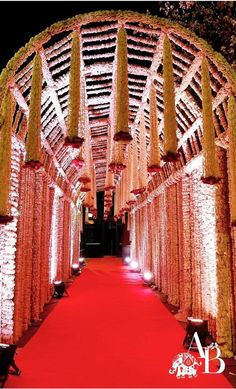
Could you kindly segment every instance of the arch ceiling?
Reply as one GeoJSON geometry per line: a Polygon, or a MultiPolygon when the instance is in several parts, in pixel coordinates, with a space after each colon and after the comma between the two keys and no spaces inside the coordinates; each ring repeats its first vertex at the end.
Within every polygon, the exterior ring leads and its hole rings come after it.
{"type": "Polygon", "coordinates": [[[19,130],[24,115],[28,116],[32,74],[32,63],[35,51],[39,51],[43,65],[42,124],[42,134],[45,162],[49,164],[54,160],[54,166],[70,185],[72,189],[77,187],[79,172],[71,162],[74,156],[70,148],[63,147],[63,138],[66,133],[68,105],[69,77],[72,31],[80,29],[82,45],[82,71],[85,82],[85,94],[88,117],[88,126],[85,131],[90,131],[91,137],[92,156],[95,166],[97,191],[104,190],[106,167],[106,153],[110,119],[112,114],[113,76],[116,59],[116,43],[118,27],[122,24],[127,31],[128,45],[129,122],[130,131],[138,133],[140,113],[144,108],[147,133],[147,144],[149,135],[149,108],[148,93],[151,81],[156,84],[160,142],[162,141],[163,122],[162,63],[163,59],[162,50],[164,33],[168,34],[172,47],[174,71],[176,112],[177,117],[179,150],[182,156],[182,163],[186,163],[190,158],[201,150],[201,79],[200,70],[203,51],[207,55],[209,66],[213,99],[214,121],[216,136],[220,139],[227,127],[226,110],[226,100],[230,89],[235,83],[230,67],[219,54],[215,55],[209,46],[187,30],[165,20],[132,12],[109,11],[83,15],[55,24],[33,39],[11,60],[1,76],[1,91],[6,83],[9,83],[16,100],[14,120],[14,131],[22,136],[19,130]]]}

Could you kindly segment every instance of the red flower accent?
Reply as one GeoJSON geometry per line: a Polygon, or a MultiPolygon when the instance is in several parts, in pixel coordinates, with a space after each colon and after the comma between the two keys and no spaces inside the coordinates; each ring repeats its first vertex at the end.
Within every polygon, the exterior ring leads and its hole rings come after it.
{"type": "Polygon", "coordinates": [[[161,159],[165,162],[176,162],[179,158],[179,154],[174,152],[170,152],[170,151],[165,155],[163,155],[161,159]]]}
{"type": "Polygon", "coordinates": [[[131,142],[133,138],[132,137],[130,133],[126,131],[120,131],[115,134],[113,140],[114,138],[114,142],[115,141],[121,142],[122,140],[122,143],[127,143],[131,142]]]}
{"type": "MultiPolygon", "coordinates": [[[[109,185],[111,186],[107,186],[103,189],[106,191],[110,190],[114,190],[115,188],[115,186],[113,185],[109,185]]],[[[110,168],[110,165],[109,166],[110,168]]]]}
{"type": "Polygon", "coordinates": [[[0,215],[0,224],[8,224],[8,223],[13,221],[14,217],[9,215],[0,215]]]}
{"type": "Polygon", "coordinates": [[[64,146],[67,147],[72,146],[70,147],[76,148],[80,148],[82,145],[84,141],[84,138],[76,136],[72,138],[68,137],[66,137],[64,141],[64,146]]]}
{"type": "Polygon", "coordinates": [[[123,170],[126,168],[126,167],[127,166],[122,163],[117,163],[113,162],[115,163],[110,163],[109,166],[109,171],[113,172],[111,173],[116,173],[118,174],[123,170]]]}
{"type": "Polygon", "coordinates": [[[136,201],[132,200],[126,202],[127,204],[127,205],[131,206],[136,204],[136,201]]]}
{"type": "Polygon", "coordinates": [[[159,167],[161,166],[156,164],[148,166],[147,170],[149,173],[153,173],[158,172],[163,168],[159,167]]]}
{"type": "Polygon", "coordinates": [[[82,168],[84,164],[84,160],[80,157],[78,157],[72,160],[72,164],[79,168],[80,169],[82,168]]]}
{"type": "Polygon", "coordinates": [[[219,182],[220,181],[220,177],[208,176],[210,177],[201,177],[201,181],[206,184],[213,185],[219,182]]]}
{"type": "Polygon", "coordinates": [[[25,168],[29,168],[35,170],[41,169],[40,168],[44,165],[39,161],[28,161],[24,163],[23,167],[25,168]]]}
{"type": "Polygon", "coordinates": [[[78,181],[84,184],[90,183],[91,181],[91,179],[89,177],[84,175],[85,176],[80,176],[78,179],[78,181]]]}
{"type": "Polygon", "coordinates": [[[144,188],[140,188],[132,190],[131,193],[132,193],[137,196],[138,195],[144,193],[146,189],[146,187],[142,187],[144,188]]]}
{"type": "Polygon", "coordinates": [[[82,192],[89,192],[91,189],[87,187],[83,186],[80,188],[81,193],[82,192]]]}

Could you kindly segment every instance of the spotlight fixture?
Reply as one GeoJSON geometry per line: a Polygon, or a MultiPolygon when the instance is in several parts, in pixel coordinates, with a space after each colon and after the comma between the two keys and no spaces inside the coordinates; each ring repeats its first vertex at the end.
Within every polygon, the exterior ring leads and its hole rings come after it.
{"type": "Polygon", "coordinates": [[[145,271],[143,274],[143,278],[145,283],[149,286],[153,285],[153,274],[149,271],[145,271]]]}
{"type": "Polygon", "coordinates": [[[128,256],[124,258],[124,262],[127,264],[130,264],[131,262],[131,258],[128,256]]]}
{"type": "Polygon", "coordinates": [[[68,295],[68,294],[66,290],[64,281],[54,281],[54,292],[53,297],[55,298],[59,298],[63,297],[64,293],[67,297],[68,295]]]}
{"type": "Polygon", "coordinates": [[[186,348],[196,348],[197,346],[195,340],[193,340],[193,337],[195,332],[198,334],[202,347],[206,347],[206,338],[211,336],[210,335],[208,331],[208,322],[207,320],[197,319],[199,318],[188,317],[188,323],[186,329],[186,335],[183,342],[183,346],[186,348]]]}
{"type": "Polygon", "coordinates": [[[8,374],[17,375],[18,377],[21,373],[20,369],[16,366],[14,359],[15,354],[17,346],[13,344],[6,344],[0,343],[0,387],[3,388],[6,381],[8,377],[8,374]],[[14,370],[9,369],[12,367],[14,370]]]}
{"type": "Polygon", "coordinates": [[[133,260],[130,262],[131,271],[135,272],[139,272],[140,270],[139,269],[139,265],[137,261],[133,260]]]}
{"type": "Polygon", "coordinates": [[[85,258],[84,257],[80,257],[79,260],[79,265],[81,266],[85,266],[85,258]]]}
{"type": "Polygon", "coordinates": [[[80,275],[81,273],[81,269],[79,263],[73,263],[71,266],[71,271],[72,275],[80,275]]]}

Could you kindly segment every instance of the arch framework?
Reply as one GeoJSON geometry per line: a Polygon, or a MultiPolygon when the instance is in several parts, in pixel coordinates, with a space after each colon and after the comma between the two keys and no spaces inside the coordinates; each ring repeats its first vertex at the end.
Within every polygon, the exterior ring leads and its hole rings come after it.
{"type": "MultiPolygon", "coordinates": [[[[104,191],[107,163],[107,150],[111,137],[111,120],[113,116],[114,83],[117,55],[117,31],[122,26],[126,29],[128,53],[129,118],[129,130],[139,138],[140,113],[144,112],[148,148],[150,139],[149,96],[150,83],[154,83],[157,95],[159,135],[161,150],[163,145],[163,37],[168,34],[172,47],[178,146],[180,157],[178,163],[163,163],[161,172],[149,177],[147,191],[139,197],[130,214],[129,221],[132,257],[138,258],[142,269],[152,269],[158,289],[168,296],[169,302],[179,307],[182,316],[191,315],[209,319],[210,329],[220,344],[224,353],[229,356],[235,347],[235,330],[233,325],[235,318],[235,226],[230,226],[229,213],[229,186],[227,170],[228,156],[228,96],[236,91],[236,81],[235,74],[228,63],[202,40],[189,31],[170,21],[132,12],[107,11],[81,15],[55,24],[34,38],[14,56],[0,76],[0,97],[8,86],[15,100],[12,130],[12,162],[10,203],[14,220],[6,226],[0,226],[0,235],[2,251],[1,282],[5,289],[0,294],[1,323],[0,333],[2,340],[17,340],[32,321],[38,320],[44,305],[51,295],[53,280],[57,277],[68,278],[71,264],[79,255],[79,233],[82,229],[81,206],[84,199],[79,180],[80,171],[72,162],[75,157],[75,151],[64,147],[64,138],[67,132],[69,79],[72,33],[78,30],[81,40],[81,77],[84,89],[86,119],[85,136],[90,138],[92,162],[95,167],[96,191],[104,191]],[[213,107],[213,117],[221,181],[217,187],[205,186],[200,180],[202,169],[202,121],[201,64],[204,54],[208,59],[213,107]],[[33,59],[36,51],[42,59],[43,83],[41,110],[42,169],[37,172],[23,168],[32,77],[33,59]]],[[[115,175],[115,181],[119,182],[119,175],[115,175]]]]}

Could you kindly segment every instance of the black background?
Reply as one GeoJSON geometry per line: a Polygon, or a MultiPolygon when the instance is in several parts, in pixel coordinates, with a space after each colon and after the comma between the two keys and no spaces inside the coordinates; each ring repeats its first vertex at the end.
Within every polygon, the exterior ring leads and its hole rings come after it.
{"type": "Polygon", "coordinates": [[[33,37],[54,23],[74,16],[80,14],[100,10],[131,10],[139,12],[156,14],[157,6],[157,2],[153,1],[80,1],[0,1],[0,13],[1,17],[0,22],[0,71],[4,68],[13,55],[33,37]]]}

